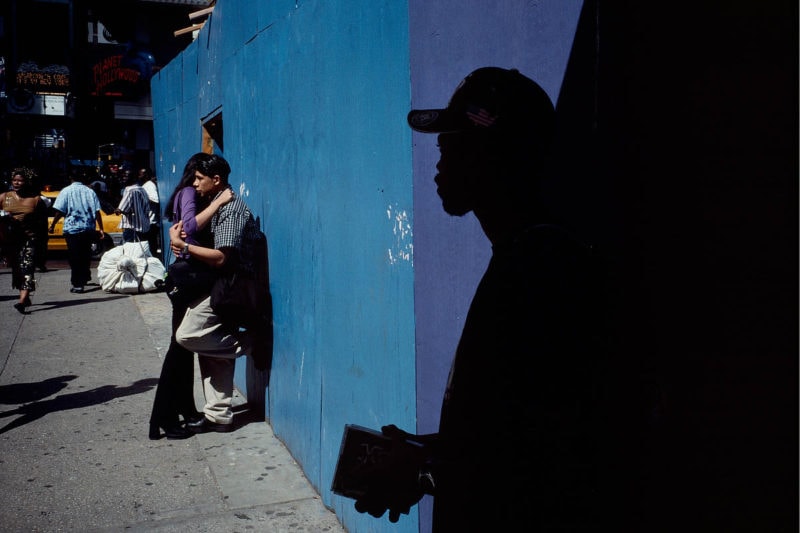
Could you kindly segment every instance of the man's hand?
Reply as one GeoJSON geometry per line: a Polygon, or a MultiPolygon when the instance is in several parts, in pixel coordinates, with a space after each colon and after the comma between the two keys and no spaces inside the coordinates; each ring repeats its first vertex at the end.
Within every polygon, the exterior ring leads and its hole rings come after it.
{"type": "Polygon", "coordinates": [[[415,440],[413,435],[405,432],[393,425],[381,427],[383,434],[397,441],[398,445],[393,447],[385,464],[378,470],[374,471],[374,478],[370,486],[368,494],[355,502],[355,508],[358,512],[367,513],[377,518],[381,517],[388,509],[390,522],[397,522],[401,514],[408,514],[411,508],[426,494],[420,481],[420,474],[428,458],[429,452],[422,446],[417,450],[408,446],[400,445],[400,441],[411,439],[415,440]]]}

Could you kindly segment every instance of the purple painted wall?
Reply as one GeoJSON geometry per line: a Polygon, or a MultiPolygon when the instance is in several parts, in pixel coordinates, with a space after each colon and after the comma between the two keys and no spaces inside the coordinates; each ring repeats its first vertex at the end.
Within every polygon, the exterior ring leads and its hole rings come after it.
{"type": "MultiPolygon", "coordinates": [[[[458,83],[473,69],[490,65],[517,69],[542,85],[555,104],[559,94],[583,0],[556,0],[540,2],[517,0],[503,2],[501,7],[490,8],[485,1],[446,0],[435,2],[411,0],[409,4],[410,25],[412,108],[444,107],[458,83]]],[[[435,432],[438,426],[440,404],[446,379],[470,301],[491,254],[490,246],[472,213],[461,219],[452,218],[442,210],[433,180],[438,154],[435,135],[413,133],[412,137],[413,151],[416,348],[417,352],[417,430],[421,433],[435,432]]],[[[430,499],[426,498],[421,505],[421,532],[429,529],[430,499]]]]}
{"type": "MultiPolygon", "coordinates": [[[[507,68],[516,68],[542,85],[555,103],[558,97],[583,0],[539,2],[516,1],[504,2],[501,10],[488,10],[485,2],[442,1],[434,2],[410,1],[410,21],[412,108],[444,107],[458,83],[470,72],[478,67],[492,65],[507,68]]],[[[438,411],[445,380],[471,297],[491,253],[490,246],[471,213],[462,219],[454,219],[442,211],[433,181],[438,154],[435,135],[413,133],[413,153],[415,222],[415,287],[417,332],[418,428],[420,432],[435,431],[438,425],[438,411]]]]}
{"type": "MultiPolygon", "coordinates": [[[[797,296],[798,100],[797,2],[691,2],[668,5],[635,1],[510,1],[495,9],[481,1],[410,1],[412,107],[443,107],[458,82],[474,68],[487,65],[516,68],[541,83],[556,104],[558,127],[555,167],[559,179],[548,184],[554,205],[589,240],[595,243],[607,266],[609,340],[616,381],[628,403],[620,406],[632,418],[606,432],[618,446],[619,479],[606,480],[621,492],[621,508],[612,510],[623,531],[775,531],[796,529],[798,512],[797,296]]],[[[451,220],[441,211],[432,181],[438,156],[433,136],[413,134],[418,431],[435,431],[443,386],[470,299],[490,254],[489,245],[471,215],[464,220],[451,220]]],[[[427,532],[431,501],[425,500],[420,509],[421,530],[427,532]]],[[[492,421],[476,420],[476,428],[485,429],[492,421]]]]}

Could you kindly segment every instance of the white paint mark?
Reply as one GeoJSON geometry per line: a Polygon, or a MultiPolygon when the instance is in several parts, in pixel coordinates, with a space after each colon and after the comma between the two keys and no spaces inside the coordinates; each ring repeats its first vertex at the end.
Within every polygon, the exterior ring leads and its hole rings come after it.
{"type": "Polygon", "coordinates": [[[301,356],[301,360],[299,372],[299,379],[297,391],[298,396],[298,399],[300,399],[302,395],[302,388],[303,374],[304,366],[305,352],[302,352],[301,356]]]}
{"type": "Polygon", "coordinates": [[[394,265],[401,261],[410,262],[413,266],[413,233],[411,223],[407,212],[390,205],[386,209],[387,218],[392,224],[392,230],[395,240],[392,247],[388,249],[387,257],[390,264],[394,265]]]}

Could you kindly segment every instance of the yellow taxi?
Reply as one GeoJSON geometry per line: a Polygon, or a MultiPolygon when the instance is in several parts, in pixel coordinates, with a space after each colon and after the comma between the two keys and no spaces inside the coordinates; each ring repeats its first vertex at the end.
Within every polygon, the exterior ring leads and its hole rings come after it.
{"type": "MultiPolygon", "coordinates": [[[[121,216],[114,214],[114,208],[110,205],[103,205],[101,202],[101,211],[103,222],[103,230],[105,234],[105,239],[102,243],[98,242],[93,243],[92,248],[92,252],[93,258],[99,258],[104,252],[113,247],[122,243],[122,231],[119,227],[121,216]]],[[[49,234],[48,242],[47,251],[63,251],[67,250],[66,240],[63,235],[63,217],[56,224],[53,233],[49,234]]],[[[52,206],[54,201],[60,191],[56,190],[45,190],[41,194],[48,201],[48,228],[52,222],[55,215],[55,211],[52,206]]]]}

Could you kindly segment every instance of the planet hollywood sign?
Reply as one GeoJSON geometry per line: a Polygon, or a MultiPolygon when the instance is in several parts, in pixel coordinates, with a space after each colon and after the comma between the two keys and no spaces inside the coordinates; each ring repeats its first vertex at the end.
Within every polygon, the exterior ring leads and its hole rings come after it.
{"type": "Polygon", "coordinates": [[[95,64],[92,68],[92,81],[96,94],[102,94],[112,86],[116,86],[118,82],[135,85],[142,81],[142,75],[140,71],[136,69],[128,67],[123,64],[123,55],[119,54],[104,58],[95,64]]]}

